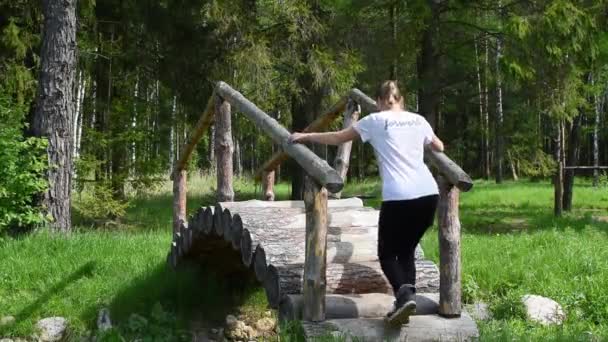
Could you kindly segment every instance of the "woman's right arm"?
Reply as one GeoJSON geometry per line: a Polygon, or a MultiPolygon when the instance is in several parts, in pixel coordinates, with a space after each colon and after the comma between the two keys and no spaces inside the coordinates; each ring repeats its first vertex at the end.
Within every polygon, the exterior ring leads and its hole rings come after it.
{"type": "Polygon", "coordinates": [[[433,138],[430,143],[432,149],[438,152],[443,152],[444,150],[444,145],[442,141],[435,135],[433,135],[433,138]]]}

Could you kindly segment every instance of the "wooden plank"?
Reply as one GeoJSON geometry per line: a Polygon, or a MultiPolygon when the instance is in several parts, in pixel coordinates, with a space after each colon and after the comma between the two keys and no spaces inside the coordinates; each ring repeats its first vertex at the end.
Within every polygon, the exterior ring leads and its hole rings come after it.
{"type": "Polygon", "coordinates": [[[186,167],[189,161],[190,157],[196,146],[206,131],[214,121],[214,112],[215,96],[212,95],[208,101],[204,111],[191,133],[189,137],[188,141],[182,148],[182,152],[179,160],[175,167],[173,174],[177,171],[186,169],[186,167]]]}
{"type": "Polygon", "coordinates": [[[330,167],[328,163],[320,158],[313,152],[305,146],[301,144],[291,144],[288,140],[290,133],[274,119],[260,109],[254,104],[248,100],[240,93],[232,88],[224,82],[218,82],[216,89],[216,93],[229,102],[240,112],[244,114],[277,143],[279,144],[286,153],[297,161],[300,166],[320,184],[332,192],[339,192],[343,187],[343,181],[336,171],[330,167]]]}
{"type": "MultiPolygon", "coordinates": [[[[323,113],[303,130],[303,132],[317,132],[326,129],[338,116],[346,108],[347,102],[347,98],[345,97],[340,99],[337,103],[324,113],[323,113]]],[[[274,171],[278,166],[289,158],[288,154],[282,151],[278,151],[272,155],[270,159],[264,163],[260,169],[256,173],[256,180],[260,180],[266,172],[274,171]]]]}
{"type": "MultiPolygon", "coordinates": [[[[336,170],[341,177],[346,183],[346,178],[349,166],[350,158],[352,147],[353,141],[348,141],[348,142],[341,144],[338,148],[334,162],[334,166],[336,170]]],[[[360,106],[350,99],[344,112],[343,129],[349,128],[351,125],[359,119],[360,111],[360,106]]],[[[341,192],[339,192],[334,194],[330,195],[331,198],[335,198],[337,199],[341,198],[341,192]]]]}
{"type": "MultiPolygon", "coordinates": [[[[431,148],[425,148],[425,156],[438,170],[442,174],[453,184],[457,186],[460,190],[465,192],[470,190],[473,186],[473,182],[469,175],[460,168],[460,166],[450,159],[445,153],[432,150],[431,148]]],[[[365,112],[378,112],[376,102],[358,89],[354,89],[348,95],[360,105],[365,112]]]]}
{"type": "Polygon", "coordinates": [[[303,288],[304,300],[304,311],[303,316],[306,321],[325,321],[326,268],[327,238],[328,219],[327,210],[327,191],[319,185],[310,177],[306,175],[305,180],[304,199],[306,206],[306,245],[303,288]]]}
{"type": "Polygon", "coordinates": [[[445,317],[459,317],[461,313],[462,302],[461,301],[461,271],[460,248],[459,194],[459,189],[440,176],[438,180],[440,191],[440,195],[438,207],[440,270],[440,297],[439,314],[445,317]]]}

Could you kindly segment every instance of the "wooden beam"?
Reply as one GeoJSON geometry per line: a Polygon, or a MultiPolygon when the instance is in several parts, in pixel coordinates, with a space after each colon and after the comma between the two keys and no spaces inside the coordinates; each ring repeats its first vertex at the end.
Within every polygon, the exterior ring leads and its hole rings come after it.
{"type": "Polygon", "coordinates": [[[214,121],[214,114],[215,96],[212,95],[207,103],[204,111],[193,130],[187,142],[182,149],[182,152],[173,172],[172,175],[174,175],[176,171],[180,171],[185,169],[189,161],[190,157],[196,146],[206,131],[214,121]]]}
{"type": "Polygon", "coordinates": [[[304,170],[320,184],[332,192],[339,192],[343,187],[343,180],[334,169],[330,167],[328,163],[320,158],[313,152],[305,146],[301,144],[290,144],[288,140],[290,133],[274,119],[260,109],[254,104],[248,100],[240,93],[232,88],[227,84],[223,82],[218,82],[216,89],[216,93],[237,108],[236,110],[246,115],[255,124],[274,140],[288,155],[295,159],[304,170]]]}
{"type": "MultiPolygon", "coordinates": [[[[473,182],[469,175],[465,172],[453,161],[444,153],[435,151],[430,148],[425,148],[425,158],[433,164],[437,168],[439,172],[445,176],[450,183],[455,185],[460,190],[465,192],[470,190],[473,186],[473,182]]],[[[356,88],[349,93],[350,98],[360,104],[363,110],[367,112],[377,112],[378,109],[375,101],[356,88]]]]}
{"type": "Polygon", "coordinates": [[[440,192],[438,207],[440,270],[440,291],[439,314],[445,317],[459,317],[461,313],[462,302],[461,301],[461,271],[460,248],[460,232],[459,209],[459,189],[453,185],[443,177],[439,176],[438,181],[440,192]]]}
{"type": "MultiPolygon", "coordinates": [[[[349,166],[351,152],[353,143],[351,140],[340,145],[338,148],[335,159],[334,164],[335,169],[345,182],[349,166]]],[[[344,113],[343,125],[343,129],[349,128],[352,124],[358,120],[360,113],[360,106],[352,100],[349,100],[344,113]]],[[[341,192],[330,195],[332,198],[337,199],[341,198],[341,192]]]]}
{"type": "Polygon", "coordinates": [[[305,258],[303,286],[304,304],[304,320],[317,322],[325,320],[326,269],[328,214],[327,191],[319,186],[315,180],[306,175],[305,179],[304,200],[306,208],[306,237],[305,258]]]}
{"type": "MultiPolygon", "coordinates": [[[[324,113],[322,114],[303,130],[303,132],[318,132],[328,127],[345,109],[347,104],[347,98],[345,97],[340,99],[337,103],[324,113]]],[[[283,151],[278,151],[272,155],[272,157],[263,164],[256,173],[256,180],[260,180],[266,172],[274,171],[278,166],[289,158],[289,155],[283,151]]]]}
{"type": "Polygon", "coordinates": [[[233,201],[234,197],[233,182],[233,146],[231,128],[231,104],[219,96],[215,94],[215,138],[215,155],[217,166],[217,202],[233,201]]]}

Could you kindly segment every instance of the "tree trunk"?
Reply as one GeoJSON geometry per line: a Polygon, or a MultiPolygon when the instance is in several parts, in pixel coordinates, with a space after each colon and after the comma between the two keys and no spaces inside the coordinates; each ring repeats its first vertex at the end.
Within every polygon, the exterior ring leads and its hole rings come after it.
{"type": "Polygon", "coordinates": [[[217,163],[217,201],[234,201],[234,194],[232,181],[233,175],[233,146],[231,128],[231,107],[230,103],[216,95],[215,116],[216,129],[215,134],[215,143],[217,163]]]}
{"type": "Polygon", "coordinates": [[[507,152],[507,157],[508,155],[511,171],[513,180],[516,181],[518,181],[518,177],[516,167],[515,161],[512,156],[510,152],[507,152]]]}
{"type": "Polygon", "coordinates": [[[500,67],[500,61],[502,57],[502,39],[500,36],[496,41],[496,118],[496,126],[495,135],[496,153],[495,157],[496,171],[496,183],[502,183],[503,179],[503,158],[504,150],[503,127],[503,109],[502,86],[502,79],[500,67]]]}
{"type": "Polygon", "coordinates": [[[485,119],[487,116],[485,104],[485,98],[482,85],[482,78],[479,54],[478,44],[476,39],[475,44],[476,67],[477,75],[477,80],[479,96],[480,133],[481,143],[481,151],[482,157],[481,168],[482,168],[481,172],[484,177],[489,178],[489,159],[488,142],[487,144],[488,136],[488,132],[485,119]]]}
{"type": "Polygon", "coordinates": [[[555,146],[555,159],[557,163],[557,168],[555,177],[554,182],[554,216],[561,216],[563,209],[563,177],[563,156],[562,158],[563,150],[563,123],[560,118],[557,125],[557,134],[555,146]]]}
{"type": "Polygon", "coordinates": [[[431,13],[426,21],[426,27],[422,35],[421,49],[418,58],[418,78],[421,85],[419,89],[420,112],[427,120],[434,130],[436,128],[437,112],[440,100],[438,85],[438,81],[440,62],[434,41],[439,30],[439,22],[440,16],[439,5],[436,1],[427,0],[431,13]]]}
{"type": "Polygon", "coordinates": [[[391,31],[392,55],[392,60],[389,75],[389,80],[397,80],[398,63],[398,59],[400,48],[398,47],[397,36],[397,30],[398,26],[397,22],[398,18],[397,1],[392,1],[389,6],[390,18],[391,31]]]}
{"type": "Polygon", "coordinates": [[[44,23],[43,40],[40,56],[41,62],[37,95],[36,108],[33,119],[32,130],[35,136],[47,138],[48,142],[47,152],[48,162],[47,179],[49,183],[49,189],[44,194],[42,203],[52,217],[51,226],[58,231],[69,231],[71,227],[71,202],[70,198],[73,166],[72,151],[73,138],[72,133],[74,109],[74,93],[73,89],[76,66],[76,2],[72,0],[57,1],[43,0],[44,23]]]}
{"type": "MultiPolygon", "coordinates": [[[[582,115],[579,114],[573,121],[571,126],[568,145],[567,144],[566,166],[578,166],[578,160],[580,144],[580,135],[582,115]]],[[[564,211],[571,211],[572,207],[574,178],[574,170],[570,169],[565,169],[564,182],[563,207],[564,211]]]]}
{"type": "Polygon", "coordinates": [[[79,139],[82,128],[82,114],[83,112],[82,107],[84,96],[84,89],[86,86],[86,82],[84,72],[80,71],[77,79],[75,93],[75,107],[73,123],[73,134],[72,132],[73,140],[73,160],[78,158],[80,144],[79,143],[79,139]]]}
{"type": "Polygon", "coordinates": [[[242,160],[240,144],[239,139],[237,138],[234,143],[235,143],[235,174],[237,177],[242,175],[242,160]]]}
{"type": "MultiPolygon", "coordinates": [[[[593,129],[593,166],[596,167],[593,172],[593,187],[599,187],[599,169],[596,169],[599,165],[599,135],[600,113],[600,104],[599,97],[596,93],[594,96],[594,113],[595,113],[593,129]]],[[[591,79],[592,86],[594,84],[594,79],[592,74],[591,79]]]]}
{"type": "Polygon", "coordinates": [[[210,173],[212,176],[215,172],[216,165],[215,146],[215,132],[216,128],[214,123],[210,128],[209,138],[209,142],[208,146],[209,154],[208,159],[210,167],[210,173]]]}
{"type": "Polygon", "coordinates": [[[490,140],[490,133],[489,110],[489,105],[488,76],[490,68],[489,65],[489,41],[487,35],[484,39],[485,50],[484,71],[484,82],[483,99],[485,106],[485,111],[483,121],[483,126],[485,130],[484,149],[484,163],[485,168],[484,173],[485,179],[489,180],[491,176],[491,171],[492,167],[491,162],[491,151],[489,142],[490,140]]]}

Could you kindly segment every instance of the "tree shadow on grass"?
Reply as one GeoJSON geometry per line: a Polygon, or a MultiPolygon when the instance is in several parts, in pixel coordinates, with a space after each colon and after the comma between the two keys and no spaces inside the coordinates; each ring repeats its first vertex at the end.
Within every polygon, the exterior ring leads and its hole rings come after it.
{"type": "Polygon", "coordinates": [[[28,305],[19,312],[17,313],[15,317],[17,321],[22,321],[31,318],[33,313],[57,294],[62,292],[69,286],[82,278],[92,276],[96,264],[92,261],[89,261],[81,266],[76,270],[46,291],[41,294],[35,301],[28,305]]]}
{"type": "MultiPolygon", "coordinates": [[[[256,290],[253,279],[234,274],[223,274],[218,272],[212,267],[197,260],[186,260],[175,271],[162,262],[155,266],[152,271],[134,279],[128,286],[120,290],[108,305],[111,315],[112,323],[122,329],[129,325],[129,319],[133,313],[148,319],[154,319],[154,311],[160,308],[175,319],[169,328],[184,331],[190,330],[192,324],[203,322],[205,326],[217,326],[222,325],[224,318],[227,314],[234,314],[256,290]]],[[[83,319],[89,319],[97,316],[98,311],[104,306],[92,306],[83,313],[83,319]]]]}

